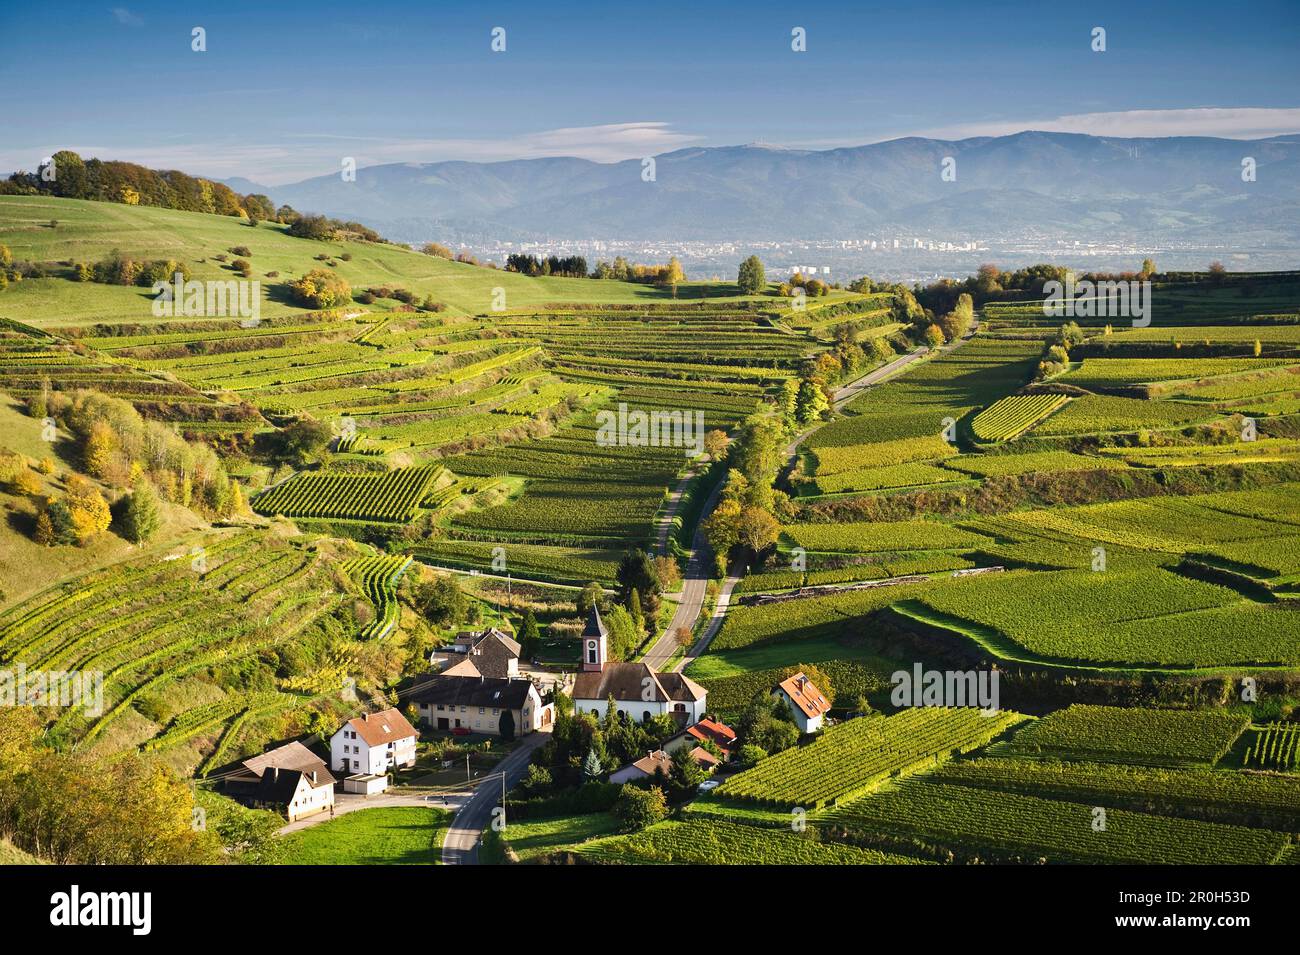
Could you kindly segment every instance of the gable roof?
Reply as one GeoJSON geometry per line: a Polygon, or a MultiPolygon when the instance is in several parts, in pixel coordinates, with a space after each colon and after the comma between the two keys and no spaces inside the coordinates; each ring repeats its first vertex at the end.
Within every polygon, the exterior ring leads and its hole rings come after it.
{"type": "Polygon", "coordinates": [[[475,665],[472,659],[468,658],[459,661],[445,670],[441,671],[441,675],[445,676],[468,677],[478,678],[484,676],[475,665]]]}
{"type": "Polygon", "coordinates": [[[500,679],[449,675],[445,674],[434,678],[424,687],[413,694],[410,699],[418,705],[441,704],[445,705],[490,706],[496,708],[520,709],[533,691],[533,683],[527,679],[500,679]]]}
{"type": "Polygon", "coordinates": [[[690,757],[698,764],[705,768],[711,768],[716,766],[721,762],[718,758],[700,746],[696,746],[690,752],[690,757]]]}
{"type": "Polygon", "coordinates": [[[507,633],[495,627],[489,627],[480,634],[476,647],[488,641],[502,645],[513,655],[517,658],[520,654],[522,649],[521,644],[514,639],[507,633]]]}
{"type": "Polygon", "coordinates": [[[633,762],[633,766],[648,776],[653,776],[660,767],[665,773],[670,773],[672,769],[672,758],[662,750],[656,750],[633,762]]]}
{"type": "Polygon", "coordinates": [[[779,688],[807,717],[813,718],[823,715],[830,710],[830,704],[820,689],[800,671],[780,683],[779,688]]]}
{"type": "Polygon", "coordinates": [[[318,788],[335,785],[335,778],[326,771],[323,777],[317,770],[314,777],[311,773],[298,770],[286,770],[272,767],[270,771],[264,773],[255,788],[250,791],[253,798],[260,802],[287,805],[291,803],[298,790],[301,782],[305,781],[310,788],[318,788]]]}
{"type": "Polygon", "coordinates": [[[308,773],[314,770],[328,777],[330,782],[334,782],[324,761],[300,742],[294,741],[243,761],[241,766],[255,776],[262,777],[268,768],[278,768],[282,770],[293,770],[308,773]]]}
{"type": "Polygon", "coordinates": [[[344,727],[350,727],[357,732],[358,736],[371,747],[384,745],[390,742],[418,735],[407,719],[395,708],[389,708],[372,714],[368,713],[348,720],[344,727]]]}
{"type": "Polygon", "coordinates": [[[659,673],[643,662],[607,663],[602,671],[581,671],[575,676],[572,698],[576,700],[603,701],[612,696],[616,701],[637,702],[700,701],[706,697],[708,690],[676,671],[659,673]],[[649,690],[648,696],[642,691],[649,690]]]}
{"type": "Polygon", "coordinates": [[[721,748],[725,749],[736,742],[736,733],[728,726],[720,722],[706,718],[687,728],[686,733],[696,739],[703,740],[710,740],[721,748]]]}
{"type": "Polygon", "coordinates": [[[521,647],[518,643],[498,630],[489,629],[470,647],[468,659],[480,675],[492,678],[506,678],[511,675],[511,663],[519,659],[521,647]]]}

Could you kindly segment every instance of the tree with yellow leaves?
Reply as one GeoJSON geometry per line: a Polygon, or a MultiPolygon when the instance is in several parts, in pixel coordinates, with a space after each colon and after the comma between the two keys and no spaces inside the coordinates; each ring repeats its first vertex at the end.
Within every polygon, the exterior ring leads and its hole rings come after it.
{"type": "Polygon", "coordinates": [[[102,478],[108,473],[113,454],[118,448],[117,437],[112,427],[105,421],[97,421],[91,427],[83,448],[83,461],[86,471],[92,476],[102,478]]]}

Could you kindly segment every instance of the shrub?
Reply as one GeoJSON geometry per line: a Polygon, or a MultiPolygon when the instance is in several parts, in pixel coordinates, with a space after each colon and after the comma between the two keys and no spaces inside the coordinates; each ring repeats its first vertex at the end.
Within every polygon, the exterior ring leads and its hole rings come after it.
{"type": "Polygon", "coordinates": [[[286,283],[292,296],[297,303],[312,308],[328,308],[342,305],[351,300],[352,295],[350,286],[345,279],[321,269],[314,269],[300,278],[286,283]]]}
{"type": "Polygon", "coordinates": [[[612,809],[613,814],[619,823],[620,831],[627,833],[643,830],[665,819],[668,811],[666,799],[661,788],[655,787],[644,789],[625,784],[620,791],[612,809]]]}

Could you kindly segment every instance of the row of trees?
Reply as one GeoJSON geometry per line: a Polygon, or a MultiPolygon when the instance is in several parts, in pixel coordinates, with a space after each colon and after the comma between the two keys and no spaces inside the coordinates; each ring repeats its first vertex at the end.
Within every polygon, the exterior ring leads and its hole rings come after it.
{"type": "Polygon", "coordinates": [[[529,254],[515,253],[507,256],[505,269],[530,276],[558,276],[584,278],[588,277],[588,267],[584,256],[570,256],[560,257],[554,256],[540,257],[529,254]]]}
{"type": "Polygon", "coordinates": [[[222,183],[172,170],[155,170],[134,163],[83,158],[74,151],[64,150],[55,153],[33,173],[18,171],[0,184],[0,194],[43,194],[59,197],[149,206],[243,218],[255,226],[260,220],[288,224],[290,234],[319,239],[354,237],[377,242],[386,242],[378,233],[359,223],[301,214],[286,204],[277,208],[268,196],[259,193],[241,195],[222,183]]]}

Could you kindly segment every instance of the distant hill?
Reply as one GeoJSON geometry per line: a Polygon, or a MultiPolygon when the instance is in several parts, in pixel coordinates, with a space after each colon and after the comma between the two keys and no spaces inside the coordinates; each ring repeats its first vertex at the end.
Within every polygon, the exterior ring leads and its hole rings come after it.
{"type": "Polygon", "coordinates": [[[1300,243],[1300,134],[1250,141],[1198,137],[1122,138],[1028,131],[1012,135],[949,141],[915,138],[822,151],[752,146],[682,149],[656,157],[655,182],[643,182],[641,160],[603,164],[575,158],[548,158],[489,163],[453,162],[381,165],[360,169],[354,183],[333,174],[267,190],[274,200],[302,210],[362,220],[400,241],[437,235],[541,236],[610,239],[740,240],[849,237],[880,230],[966,233],[983,237],[1051,231],[1084,240],[1134,235],[1234,242],[1300,243]],[[1247,155],[1257,161],[1256,182],[1241,181],[1241,162],[1247,155]],[[956,181],[943,181],[939,171],[945,156],[956,160],[956,181]]]}

